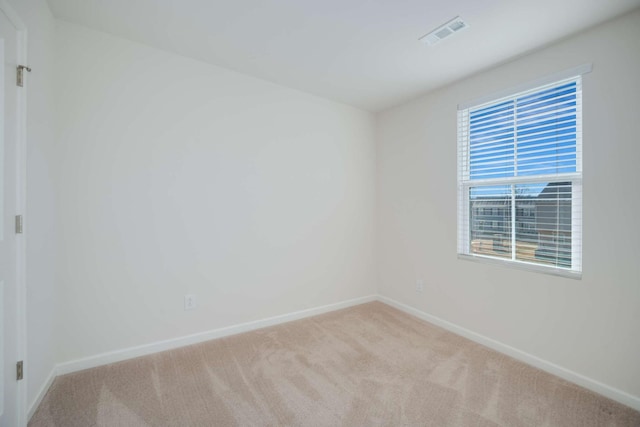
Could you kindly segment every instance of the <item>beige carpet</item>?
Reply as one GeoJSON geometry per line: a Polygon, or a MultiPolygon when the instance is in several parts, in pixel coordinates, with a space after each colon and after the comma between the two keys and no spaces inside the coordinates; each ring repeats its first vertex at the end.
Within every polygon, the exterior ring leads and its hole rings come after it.
{"type": "Polygon", "coordinates": [[[319,316],[67,375],[57,378],[30,422],[30,426],[376,426],[640,426],[640,413],[629,408],[410,316],[381,303],[375,302],[319,316]]]}

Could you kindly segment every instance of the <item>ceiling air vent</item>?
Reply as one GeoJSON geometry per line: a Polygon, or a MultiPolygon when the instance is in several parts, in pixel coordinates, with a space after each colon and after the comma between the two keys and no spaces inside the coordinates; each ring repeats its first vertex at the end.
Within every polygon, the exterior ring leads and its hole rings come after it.
{"type": "Polygon", "coordinates": [[[429,45],[433,45],[448,37],[469,27],[470,26],[459,17],[456,17],[445,24],[437,28],[419,39],[421,41],[429,45]]]}

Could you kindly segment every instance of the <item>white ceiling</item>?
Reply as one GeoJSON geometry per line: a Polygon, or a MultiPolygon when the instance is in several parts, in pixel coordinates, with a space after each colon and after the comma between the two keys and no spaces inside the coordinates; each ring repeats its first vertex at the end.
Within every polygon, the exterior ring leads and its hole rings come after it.
{"type": "Polygon", "coordinates": [[[553,41],[638,7],[640,0],[225,0],[48,0],[55,17],[169,51],[371,111],[379,111],[553,41]],[[420,43],[417,39],[458,14],[469,24],[470,28],[432,47],[420,43]]]}

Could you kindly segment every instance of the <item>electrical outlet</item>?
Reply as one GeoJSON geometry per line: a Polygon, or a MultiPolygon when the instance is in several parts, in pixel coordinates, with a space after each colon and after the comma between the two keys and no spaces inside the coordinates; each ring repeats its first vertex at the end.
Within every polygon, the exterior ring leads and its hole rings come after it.
{"type": "Polygon", "coordinates": [[[192,294],[188,294],[184,296],[184,309],[185,311],[192,310],[196,308],[196,296],[192,294]]]}
{"type": "Polygon", "coordinates": [[[424,290],[425,285],[424,280],[420,279],[419,278],[416,282],[416,291],[419,292],[423,292],[424,290]]]}

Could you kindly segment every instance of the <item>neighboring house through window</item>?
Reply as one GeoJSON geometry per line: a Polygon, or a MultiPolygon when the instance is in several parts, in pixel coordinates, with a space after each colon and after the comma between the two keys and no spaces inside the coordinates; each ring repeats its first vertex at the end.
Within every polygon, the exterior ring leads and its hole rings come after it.
{"type": "Polygon", "coordinates": [[[511,264],[569,276],[579,276],[582,268],[582,74],[591,70],[589,66],[583,66],[544,83],[532,84],[526,89],[459,107],[458,114],[458,254],[464,258],[502,260],[511,264]]]}

